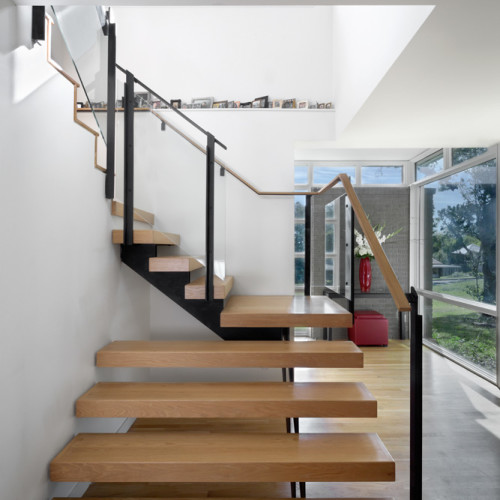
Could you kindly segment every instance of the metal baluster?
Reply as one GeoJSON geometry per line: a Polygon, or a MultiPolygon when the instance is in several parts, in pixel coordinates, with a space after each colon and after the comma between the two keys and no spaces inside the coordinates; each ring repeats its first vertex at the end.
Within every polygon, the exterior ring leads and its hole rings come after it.
{"type": "Polygon", "coordinates": [[[106,157],[106,168],[105,191],[105,195],[107,199],[114,199],[115,167],[115,114],[116,92],[116,35],[115,24],[109,24],[107,29],[108,43],[108,67],[107,110],[106,157]]]}
{"type": "Polygon", "coordinates": [[[213,135],[209,133],[207,134],[206,173],[206,262],[206,274],[205,293],[206,301],[210,302],[213,301],[214,295],[213,285],[214,263],[214,180],[215,156],[214,152],[215,146],[215,139],[213,135]]]}
{"type": "Polygon", "coordinates": [[[133,245],[133,217],[134,195],[134,78],[133,74],[127,71],[126,75],[124,113],[125,147],[124,156],[125,160],[124,191],[124,245],[133,245]]]}

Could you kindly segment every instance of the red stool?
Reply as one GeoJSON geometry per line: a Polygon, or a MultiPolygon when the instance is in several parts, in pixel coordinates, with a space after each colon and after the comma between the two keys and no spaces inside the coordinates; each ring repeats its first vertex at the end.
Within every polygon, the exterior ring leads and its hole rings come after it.
{"type": "Polygon", "coordinates": [[[381,314],[376,311],[370,310],[360,310],[354,312],[354,326],[348,329],[349,339],[357,345],[378,345],[387,346],[388,342],[388,320],[381,314]]]}

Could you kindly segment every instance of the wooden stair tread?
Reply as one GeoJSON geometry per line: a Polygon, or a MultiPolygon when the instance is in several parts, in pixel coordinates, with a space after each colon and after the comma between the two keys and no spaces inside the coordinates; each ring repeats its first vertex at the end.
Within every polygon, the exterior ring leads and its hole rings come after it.
{"type": "MultiPolygon", "coordinates": [[[[116,500],[117,498],[123,500],[195,500],[206,500],[208,497],[130,497],[122,497],[124,496],[116,497],[95,497],[94,496],[85,498],[92,498],[92,500],[116,500]]],[[[218,498],[221,500],[290,500],[290,498],[263,497],[212,497],[212,500],[216,500],[218,498]]],[[[315,496],[314,500],[394,500],[386,497],[382,498],[378,497],[376,498],[372,497],[356,498],[348,497],[350,498],[327,497],[317,498],[315,496]]],[[[53,497],[53,500],[74,500],[74,497],[53,497]]]]}
{"type": "MultiPolygon", "coordinates": [[[[185,286],[185,299],[194,300],[201,300],[205,299],[205,289],[206,277],[204,276],[190,283],[185,286]]],[[[233,285],[234,280],[232,276],[226,276],[224,279],[214,276],[213,285],[214,283],[214,299],[225,299],[229,293],[233,285]]]]}
{"type": "MultiPolygon", "coordinates": [[[[117,498],[123,500],[197,500],[206,500],[208,497],[132,497],[128,496],[126,497],[122,496],[118,497],[95,497],[93,496],[85,498],[92,498],[92,500],[116,500],[117,498]]],[[[218,498],[221,500],[290,500],[290,498],[264,497],[243,497],[212,497],[212,500],[216,500],[218,498]]],[[[386,497],[382,498],[378,497],[376,498],[372,497],[356,498],[351,497],[347,498],[329,497],[323,497],[319,498],[315,497],[314,500],[393,500],[395,499],[386,497]]],[[[53,497],[53,500],[74,500],[74,497],[53,497]]]]}
{"type": "Polygon", "coordinates": [[[325,296],[233,296],[228,301],[221,314],[220,321],[221,327],[348,327],[352,326],[352,316],[350,312],[325,296]]]}
{"type": "MultiPolygon", "coordinates": [[[[180,236],[176,234],[168,233],[152,230],[133,230],[133,240],[134,244],[145,244],[168,245],[179,245],[180,241],[180,236]]],[[[124,240],[123,230],[112,230],[112,240],[113,244],[122,244],[124,240]]]]}
{"type": "MultiPolygon", "coordinates": [[[[133,212],[133,216],[134,220],[147,223],[153,226],[154,224],[154,220],[155,216],[151,213],[134,207],[133,212]]],[[[120,217],[124,217],[124,204],[116,200],[112,200],[111,207],[111,214],[120,217]]]]}
{"type": "Polygon", "coordinates": [[[301,383],[265,382],[222,383],[123,383],[99,383],[77,400],[76,407],[76,417],[181,418],[218,418],[303,417],[377,417],[377,402],[362,383],[344,382],[301,383]]]}
{"type": "Polygon", "coordinates": [[[204,267],[204,265],[195,258],[187,256],[169,256],[165,257],[155,257],[149,259],[149,272],[189,272],[204,267]]]}
{"type": "Polygon", "coordinates": [[[285,434],[263,434],[144,432],[119,434],[78,434],[50,463],[50,477],[51,481],[78,482],[221,482],[230,478],[231,482],[340,481],[395,481],[395,464],[390,454],[376,434],[285,434]]]}
{"type": "Polygon", "coordinates": [[[359,368],[363,367],[363,352],[351,341],[318,341],[304,342],[282,341],[115,341],[97,352],[97,366],[118,367],[332,367],[359,368]]]}

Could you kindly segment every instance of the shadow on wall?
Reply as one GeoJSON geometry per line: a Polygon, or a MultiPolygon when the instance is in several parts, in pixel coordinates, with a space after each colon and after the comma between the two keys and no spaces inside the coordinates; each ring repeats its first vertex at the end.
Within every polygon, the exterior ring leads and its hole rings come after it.
{"type": "Polygon", "coordinates": [[[31,39],[32,8],[27,6],[20,7],[16,6],[9,0],[0,0],[0,56],[2,71],[1,91],[2,95],[2,101],[9,103],[19,103],[48,81],[54,74],[54,70],[47,65],[45,60],[46,42],[34,44],[31,39]]]}

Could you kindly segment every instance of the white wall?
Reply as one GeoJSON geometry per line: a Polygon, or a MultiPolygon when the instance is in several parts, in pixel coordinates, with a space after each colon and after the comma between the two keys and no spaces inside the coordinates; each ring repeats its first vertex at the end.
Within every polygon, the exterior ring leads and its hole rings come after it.
{"type": "Polygon", "coordinates": [[[138,78],[168,99],[181,99],[190,102],[192,98],[210,96],[220,99],[247,101],[265,95],[275,98],[293,98],[324,102],[333,99],[332,10],[329,6],[275,7],[215,7],[113,7],[114,18],[117,24],[117,63],[134,73],[138,78]]]}
{"type": "MultiPolygon", "coordinates": [[[[193,97],[211,96],[218,100],[251,100],[257,97],[308,99],[312,102],[333,101],[332,7],[267,7],[146,8],[114,7],[113,14],[117,27],[117,62],[166,98],[190,102],[193,97]]],[[[217,155],[262,190],[293,190],[293,149],[296,140],[325,140],[334,138],[334,113],[249,110],[188,111],[186,113],[228,146],[227,154],[217,148],[217,155]]],[[[274,197],[262,199],[230,177],[225,178],[226,203],[226,273],[235,276],[234,294],[293,294],[293,199],[274,197]]],[[[137,194],[138,203],[144,199],[144,207],[154,209],[160,229],[181,233],[181,251],[203,253],[203,220],[195,216],[203,211],[202,186],[196,181],[203,175],[204,157],[176,138],[172,139],[174,147],[165,141],[158,156],[148,142],[140,137],[138,143],[144,145],[137,160],[157,191],[144,197],[141,186],[137,194]],[[165,179],[165,171],[169,166],[177,169],[176,181],[165,179]],[[181,157],[186,164],[178,168],[181,157]]],[[[177,336],[180,326],[169,327],[170,317],[184,317],[183,327],[196,335],[211,335],[203,327],[167,299],[153,291],[151,317],[154,336],[177,336]]],[[[138,116],[137,124],[142,123],[144,136],[153,142],[157,139],[166,141],[171,134],[159,132],[159,124],[151,124],[150,117],[138,116]]],[[[200,140],[205,140],[183,124],[183,129],[200,140]]],[[[223,198],[216,193],[216,200],[223,198]]]]}
{"type": "MultiPolygon", "coordinates": [[[[216,258],[225,259],[227,274],[236,278],[232,294],[255,294],[274,295],[294,293],[294,225],[293,196],[259,196],[227,173],[225,177],[216,177],[217,185],[215,195],[216,258]],[[217,232],[222,222],[226,232],[217,232]]],[[[160,131],[160,121],[149,113],[135,113],[135,182],[137,187],[135,206],[155,212],[155,228],[181,235],[180,249],[172,248],[164,250],[164,254],[184,254],[204,256],[204,212],[205,156],[169,129],[164,132],[160,131]]],[[[294,191],[294,145],[299,140],[325,139],[334,135],[334,112],[329,110],[186,110],[187,115],[227,145],[228,151],[216,146],[216,155],[261,191],[294,191]]],[[[185,335],[213,338],[213,334],[166,297],[152,289],[151,308],[152,335],[156,338],[178,338],[185,335]]],[[[169,111],[161,111],[165,118],[202,144],[206,138],[169,111]]],[[[118,165],[122,165],[122,116],[118,115],[117,143],[118,165]]],[[[117,172],[117,197],[122,196],[122,175],[120,166],[117,172]]]]}
{"type": "Polygon", "coordinates": [[[337,132],[339,136],[355,115],[432,11],[433,6],[333,6],[334,69],[335,97],[337,116],[337,132]]]}
{"type": "MultiPolygon", "coordinates": [[[[293,294],[294,267],[293,262],[293,197],[278,196],[260,197],[229,174],[223,178],[224,189],[216,190],[216,206],[221,209],[221,217],[216,217],[216,228],[225,212],[225,245],[226,273],[235,277],[234,294],[293,294]]],[[[325,110],[187,110],[186,114],[228,146],[227,152],[216,147],[216,154],[232,168],[262,191],[293,191],[294,165],[294,143],[299,140],[323,139],[334,134],[334,112],[325,110]]],[[[177,135],[169,131],[161,133],[159,121],[149,114],[136,114],[135,132],[136,142],[136,181],[138,185],[137,207],[141,202],[155,213],[159,230],[181,234],[181,251],[193,252],[197,255],[204,254],[204,207],[205,157],[177,135]]],[[[167,118],[202,143],[204,136],[185,125],[171,112],[163,112],[167,118]]]]}
{"type": "MultiPolygon", "coordinates": [[[[0,388],[2,407],[0,414],[0,481],[3,498],[30,500],[46,499],[54,491],[48,480],[48,463],[74,434],[83,428],[97,430],[105,429],[95,421],[78,422],[74,415],[74,401],[95,381],[108,375],[118,379],[130,376],[130,372],[100,373],[95,367],[95,352],[113,338],[143,338],[149,331],[149,287],[120,263],[118,252],[110,243],[111,220],[108,203],[104,198],[104,175],[93,168],[93,136],[72,121],[73,87],[54,71],[50,79],[36,88],[37,74],[34,66],[30,76],[32,92],[21,101],[13,104],[13,66],[15,43],[2,43],[0,58],[1,159],[0,174],[0,210],[2,237],[0,248],[0,302],[2,306],[0,322],[0,388]]],[[[0,6],[0,32],[6,34],[12,6],[0,6]]],[[[16,60],[44,58],[44,46],[25,56],[16,52],[16,60]]],[[[116,430],[122,421],[108,422],[108,429],[116,430]]],[[[65,496],[70,492],[64,488],[57,492],[65,496]]]]}

